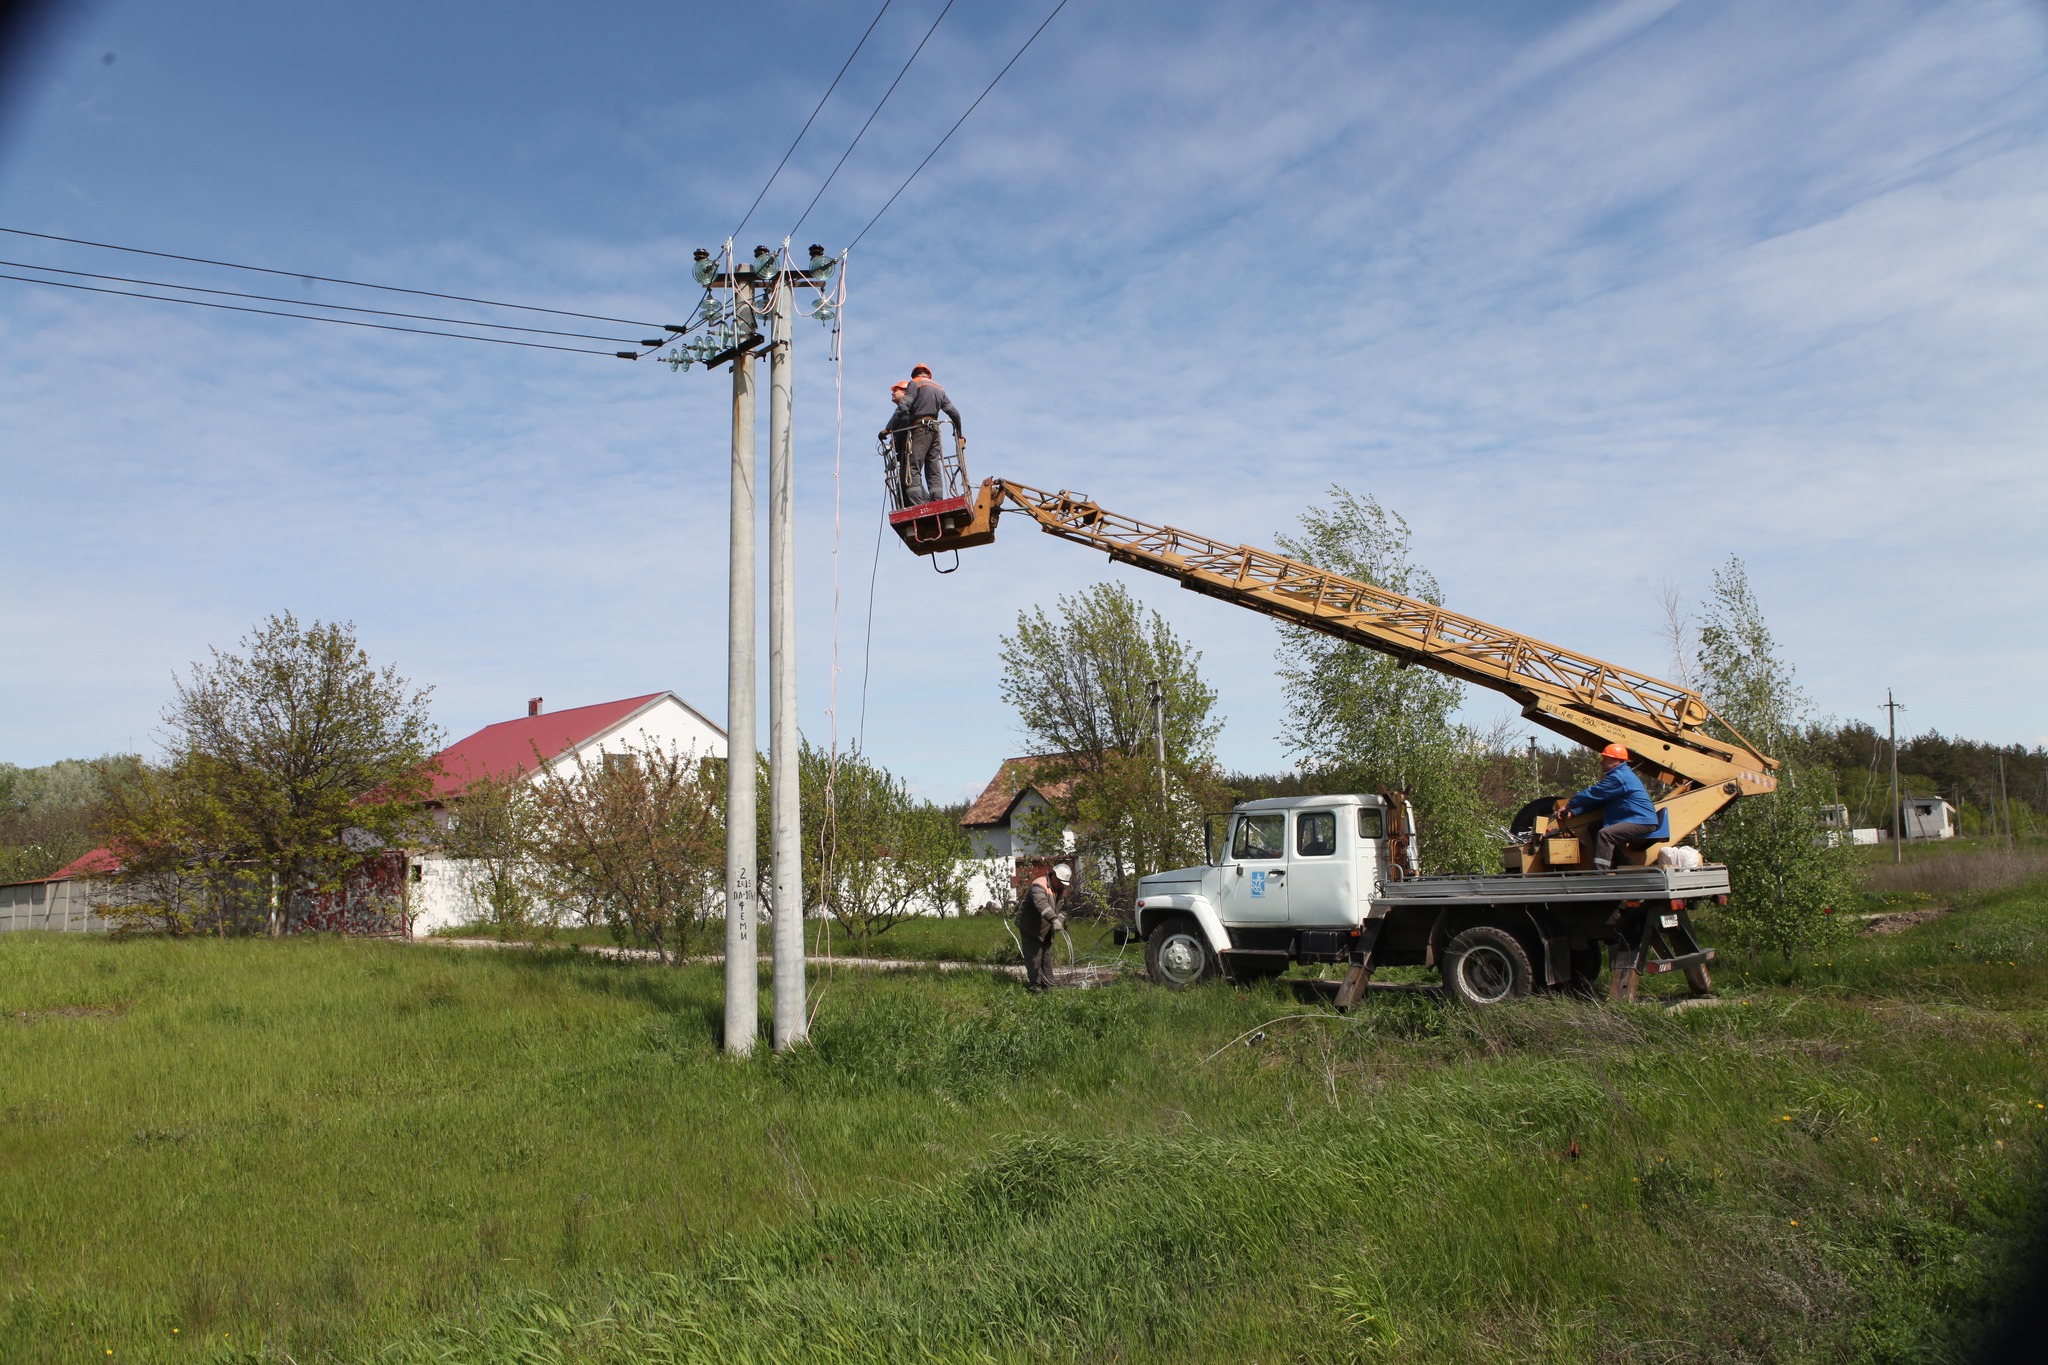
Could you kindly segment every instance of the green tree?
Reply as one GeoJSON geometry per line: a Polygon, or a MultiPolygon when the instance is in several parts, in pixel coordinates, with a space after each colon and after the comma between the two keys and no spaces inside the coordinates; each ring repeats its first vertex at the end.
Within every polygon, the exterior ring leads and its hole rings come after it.
{"type": "MultiPolygon", "coordinates": [[[[1497,868],[1496,829],[1500,819],[1481,797],[1481,782],[1494,755],[1487,737],[1454,719],[1463,698],[1463,684],[1429,670],[1404,666],[1392,657],[1298,626],[1282,626],[1283,654],[1278,671],[1285,697],[1287,727],[1280,739],[1320,790],[1407,790],[1416,811],[1421,862],[1431,872],[1480,872],[1497,868]]],[[[1280,548],[1292,558],[1440,606],[1442,598],[1436,579],[1412,557],[1406,520],[1373,499],[1332,485],[1328,503],[1302,512],[1300,535],[1279,537],[1280,548]]]]}
{"type": "Polygon", "coordinates": [[[502,779],[484,777],[467,785],[450,804],[445,824],[434,834],[434,850],[457,862],[456,879],[461,895],[468,901],[477,921],[491,926],[501,938],[518,938],[555,928],[544,899],[544,872],[537,859],[539,805],[533,784],[521,773],[502,779]]]}
{"type": "Polygon", "coordinates": [[[694,938],[717,904],[722,888],[724,833],[722,764],[700,760],[691,754],[656,750],[644,753],[609,753],[592,765],[578,756],[573,772],[546,771],[533,788],[533,856],[550,901],[578,910],[588,920],[608,925],[617,941],[650,945],[665,963],[687,956],[694,938]]]}
{"type": "Polygon", "coordinates": [[[1836,799],[1826,768],[1808,761],[1803,724],[1811,706],[1771,633],[1741,560],[1732,556],[1714,575],[1710,594],[1700,613],[1697,654],[1704,695],[1728,724],[1781,761],[1775,793],[1741,799],[1722,811],[1701,832],[1702,853],[1729,868],[1731,891],[1725,921],[1737,942],[1753,952],[1777,952],[1788,961],[1798,950],[1819,946],[1843,931],[1833,912],[1849,903],[1855,891],[1850,848],[1822,833],[1822,808],[1836,799]]]}
{"type": "Polygon", "coordinates": [[[288,613],[268,618],[241,642],[241,653],[216,650],[176,684],[176,697],[164,713],[170,754],[159,780],[134,788],[133,798],[169,800],[174,808],[151,816],[131,802],[123,818],[130,830],[173,841],[158,850],[169,858],[179,837],[193,840],[187,852],[196,865],[232,866],[256,879],[266,902],[265,924],[272,934],[282,932],[293,897],[335,890],[352,874],[418,833],[438,734],[426,714],[430,689],[415,689],[392,667],[377,668],[355,639],[353,623],[302,625],[288,613]]]}
{"type": "Polygon", "coordinates": [[[967,850],[955,816],[912,795],[904,782],[854,748],[836,758],[805,740],[800,749],[800,790],[806,839],[803,875],[808,900],[822,905],[850,934],[863,954],[873,939],[912,915],[965,911],[966,883],[961,864],[967,850]]]}
{"type": "Polygon", "coordinates": [[[0,883],[45,877],[94,847],[93,817],[96,807],[106,798],[109,780],[134,773],[141,760],[133,755],[109,755],[97,760],[65,759],[35,769],[0,763],[0,883]]]}
{"type": "Polygon", "coordinates": [[[1015,631],[1001,639],[1001,696],[1014,708],[1026,740],[1047,759],[1034,770],[1033,782],[1053,807],[1023,832],[1038,847],[1056,847],[1063,827],[1074,829],[1085,892],[1118,910],[1133,904],[1138,875],[1201,859],[1200,812],[1224,799],[1213,753],[1222,721],[1213,714],[1217,694],[1200,678],[1200,653],[1179,638],[1158,612],[1144,610],[1120,584],[1100,584],[1057,599],[1051,615],[1042,606],[1019,614],[1015,631]],[[1159,777],[1150,687],[1155,679],[1164,688],[1165,790],[1159,777]]]}
{"type": "Polygon", "coordinates": [[[99,842],[117,854],[120,869],[112,877],[96,879],[96,910],[113,924],[117,934],[232,934],[258,930],[266,923],[269,898],[258,869],[249,861],[231,817],[212,790],[198,780],[195,764],[118,762],[105,765],[102,793],[94,809],[94,830],[99,842]]]}

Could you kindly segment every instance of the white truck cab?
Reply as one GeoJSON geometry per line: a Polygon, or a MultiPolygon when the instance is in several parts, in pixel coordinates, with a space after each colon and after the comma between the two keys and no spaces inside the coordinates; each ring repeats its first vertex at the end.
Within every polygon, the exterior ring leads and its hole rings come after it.
{"type": "MultiPolygon", "coordinates": [[[[1149,941],[1155,928],[1171,920],[1189,921],[1201,938],[1198,946],[1184,925],[1181,937],[1165,945],[1161,966],[1170,984],[1187,984],[1209,973],[1228,953],[1235,974],[1271,975],[1286,968],[1298,930],[1311,929],[1347,934],[1367,919],[1391,877],[1387,801],[1378,795],[1348,794],[1256,800],[1241,804],[1219,823],[1212,816],[1212,863],[1141,877],[1135,915],[1135,932],[1149,941]]],[[[1415,856],[1411,840],[1404,862],[1415,856]]]]}

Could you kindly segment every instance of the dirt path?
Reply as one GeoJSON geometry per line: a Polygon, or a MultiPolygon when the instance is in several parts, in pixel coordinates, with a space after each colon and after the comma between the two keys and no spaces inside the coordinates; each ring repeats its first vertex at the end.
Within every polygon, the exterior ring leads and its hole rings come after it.
{"type": "MultiPolygon", "coordinates": [[[[1024,968],[1017,964],[991,964],[960,961],[831,956],[807,958],[807,966],[813,969],[840,967],[876,971],[919,970],[984,972],[1024,980],[1024,968]]],[[[553,945],[528,941],[504,941],[481,938],[429,937],[414,942],[455,948],[476,949],[538,948],[572,946],[579,951],[614,960],[657,962],[660,956],[652,950],[627,948],[615,945],[553,945]]],[[[1117,968],[1082,965],[1069,968],[1055,968],[1054,976],[1058,985],[1083,987],[1107,984],[1118,976],[1117,968]]],[[[723,964],[723,953],[692,956],[683,961],[706,965],[723,964]]],[[[773,960],[764,953],[757,960],[765,966],[773,960]]]]}

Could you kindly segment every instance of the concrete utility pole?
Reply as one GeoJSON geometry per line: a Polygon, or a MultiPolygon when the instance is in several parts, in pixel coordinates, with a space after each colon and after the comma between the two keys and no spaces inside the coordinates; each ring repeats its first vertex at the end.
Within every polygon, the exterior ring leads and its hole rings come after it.
{"type": "Polygon", "coordinates": [[[1165,695],[1162,681],[1153,678],[1148,684],[1154,731],[1156,759],[1164,833],[1170,834],[1172,824],[1165,739],[1165,695]]]}
{"type": "Polygon", "coordinates": [[[786,270],[778,274],[774,283],[770,359],[770,706],[770,799],[773,926],[773,1046],[779,1052],[807,1039],[803,926],[805,900],[802,886],[797,717],[791,354],[792,293],[786,270]]]}
{"type": "Polygon", "coordinates": [[[728,1054],[750,1055],[758,1034],[758,972],[756,938],[756,697],[755,398],[752,356],[744,351],[733,358],[732,449],[729,572],[729,637],[727,755],[727,831],[725,877],[725,967],[724,1046],[728,1054]]]}
{"type": "Polygon", "coordinates": [[[1892,834],[1895,864],[1902,862],[1902,847],[1905,835],[1902,802],[1899,784],[1898,757],[1896,735],[1896,711],[1903,708],[1893,700],[1892,691],[1888,689],[1886,707],[1889,719],[1892,834]]]}

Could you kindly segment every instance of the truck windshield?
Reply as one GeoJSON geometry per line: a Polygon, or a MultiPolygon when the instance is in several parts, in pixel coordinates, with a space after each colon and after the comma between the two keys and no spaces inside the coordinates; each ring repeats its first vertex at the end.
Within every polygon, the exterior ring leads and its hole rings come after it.
{"type": "Polygon", "coordinates": [[[1268,815],[1248,815],[1240,817],[1235,829],[1232,846],[1232,858],[1244,860],[1277,859],[1283,857],[1286,816],[1277,813],[1268,815]]]}

